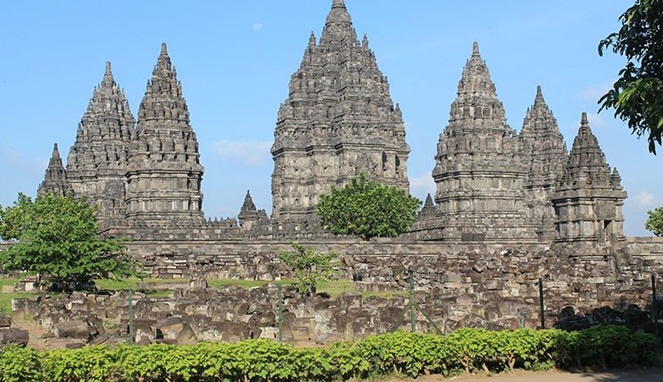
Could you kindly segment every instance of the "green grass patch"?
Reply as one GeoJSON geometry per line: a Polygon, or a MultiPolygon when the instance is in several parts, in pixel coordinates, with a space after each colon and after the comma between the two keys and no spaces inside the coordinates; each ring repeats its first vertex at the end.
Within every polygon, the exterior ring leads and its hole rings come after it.
{"type": "MultiPolygon", "coordinates": [[[[12,310],[11,300],[15,298],[28,298],[36,296],[36,293],[32,292],[12,292],[10,293],[0,293],[0,314],[10,315],[12,310]]],[[[0,278],[0,290],[5,286],[14,286],[20,279],[14,278],[0,278]]]]}
{"type": "Polygon", "coordinates": [[[155,290],[151,291],[148,291],[145,293],[146,297],[155,298],[163,298],[170,297],[171,295],[171,291],[169,290],[155,290]]]}
{"type": "MultiPolygon", "coordinates": [[[[187,281],[184,279],[162,279],[150,278],[141,280],[133,279],[109,280],[95,280],[96,284],[99,289],[112,290],[137,290],[140,284],[158,283],[162,288],[168,284],[180,284],[187,281]]],[[[247,289],[257,287],[261,287],[269,284],[284,285],[290,285],[296,282],[294,279],[286,279],[274,281],[258,280],[230,279],[207,279],[208,285],[212,288],[217,288],[231,286],[235,286],[247,289]]],[[[320,293],[326,293],[335,298],[344,293],[351,293],[355,292],[355,286],[352,280],[340,280],[324,281],[319,284],[317,290],[320,293]]],[[[385,291],[383,292],[361,292],[362,296],[366,298],[374,296],[378,297],[389,298],[395,296],[406,296],[409,294],[405,291],[385,291]]],[[[167,297],[167,291],[161,291],[148,292],[148,296],[153,297],[167,297]]]]}
{"type": "Polygon", "coordinates": [[[2,286],[10,285],[12,286],[18,282],[18,279],[12,278],[0,278],[0,288],[4,287],[2,286]]]}
{"type": "Polygon", "coordinates": [[[251,280],[229,279],[208,279],[207,281],[209,286],[213,288],[217,288],[229,286],[238,286],[247,289],[255,287],[260,287],[271,283],[276,284],[286,285],[293,281],[289,280],[272,281],[256,280],[251,280]]]}
{"type": "MultiPolygon", "coordinates": [[[[115,280],[111,279],[94,280],[98,289],[113,291],[126,290],[138,290],[140,285],[152,283],[158,284],[163,287],[158,290],[149,290],[145,291],[147,297],[156,298],[165,298],[171,296],[171,290],[165,289],[161,289],[169,284],[180,284],[188,281],[185,279],[164,279],[148,278],[144,279],[132,278],[115,280]]],[[[208,279],[209,286],[213,288],[218,288],[228,286],[236,286],[247,289],[251,288],[264,286],[268,284],[285,285],[293,284],[296,280],[288,279],[275,281],[228,279],[208,279]]],[[[349,280],[334,280],[322,282],[318,285],[317,291],[320,293],[326,293],[335,298],[344,293],[351,293],[355,292],[355,286],[353,282],[349,280]]],[[[11,314],[11,300],[15,298],[30,298],[36,296],[37,292],[13,292],[4,294],[0,293],[0,313],[11,314]]],[[[364,298],[373,297],[377,297],[390,298],[396,296],[408,296],[407,291],[387,291],[383,292],[362,292],[361,294],[364,298]]],[[[19,279],[10,278],[0,278],[0,288],[5,285],[14,285],[19,279]]]]}
{"type": "Polygon", "coordinates": [[[139,289],[140,285],[153,284],[165,285],[170,284],[177,284],[188,283],[189,279],[169,279],[147,278],[143,279],[135,278],[129,278],[125,279],[103,279],[95,280],[95,284],[98,289],[115,291],[120,290],[135,290],[139,289]]]}
{"type": "Polygon", "coordinates": [[[336,297],[344,293],[354,292],[354,286],[352,280],[342,280],[338,280],[324,281],[319,283],[317,290],[318,292],[327,293],[332,297],[336,297]]]}
{"type": "Polygon", "coordinates": [[[138,283],[142,281],[139,279],[122,279],[118,280],[106,279],[101,280],[95,280],[95,284],[98,289],[109,290],[135,290],[138,283]]]}
{"type": "Polygon", "coordinates": [[[31,298],[37,296],[37,293],[31,292],[15,292],[11,293],[0,293],[0,314],[7,315],[7,316],[11,315],[12,310],[12,306],[11,301],[16,298],[31,298]]]}

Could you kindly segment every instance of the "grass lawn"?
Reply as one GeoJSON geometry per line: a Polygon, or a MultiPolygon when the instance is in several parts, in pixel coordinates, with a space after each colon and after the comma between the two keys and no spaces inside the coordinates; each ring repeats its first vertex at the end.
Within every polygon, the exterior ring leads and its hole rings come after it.
{"type": "MultiPolygon", "coordinates": [[[[15,298],[28,298],[36,296],[36,293],[32,292],[12,292],[10,293],[0,293],[0,314],[9,315],[11,314],[12,307],[11,306],[11,300],[15,298]]],[[[14,278],[0,278],[0,291],[2,287],[8,285],[12,286],[19,280],[14,278]]]]}

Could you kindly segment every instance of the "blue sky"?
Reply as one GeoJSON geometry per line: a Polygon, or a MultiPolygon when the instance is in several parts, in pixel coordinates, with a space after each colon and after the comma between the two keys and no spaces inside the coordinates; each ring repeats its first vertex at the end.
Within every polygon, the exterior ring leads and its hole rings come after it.
{"type": "MultiPolygon", "coordinates": [[[[12,204],[19,191],[33,196],[43,176],[54,142],[58,143],[65,158],[75,138],[76,129],[95,87],[102,79],[106,60],[111,60],[116,81],[124,88],[135,116],[162,42],[166,42],[191,113],[191,122],[200,143],[201,160],[206,169],[203,182],[204,208],[207,217],[236,216],[248,188],[259,208],[271,209],[270,179],[273,166],[269,152],[279,104],[287,98],[290,75],[298,68],[311,31],[319,37],[332,0],[103,1],[77,0],[51,2],[23,0],[3,3],[0,15],[0,173],[5,181],[0,189],[0,205],[12,204]]],[[[537,84],[542,86],[544,97],[556,117],[569,149],[579,126],[581,112],[586,111],[610,165],[618,168],[629,196],[624,207],[626,235],[650,235],[643,227],[647,211],[663,203],[663,179],[658,174],[662,158],[648,154],[646,140],[633,137],[623,122],[612,119],[612,112],[598,113],[597,98],[611,86],[625,61],[619,56],[598,57],[597,46],[600,39],[619,28],[618,17],[633,0],[567,0],[545,1],[517,0],[446,0],[345,0],[359,35],[367,34],[381,70],[389,79],[392,97],[401,107],[412,152],[408,162],[412,193],[420,198],[435,190],[431,176],[438,137],[446,125],[464,63],[470,55],[473,41],[478,41],[512,128],[520,131],[526,110],[533,102],[537,84]]]]}

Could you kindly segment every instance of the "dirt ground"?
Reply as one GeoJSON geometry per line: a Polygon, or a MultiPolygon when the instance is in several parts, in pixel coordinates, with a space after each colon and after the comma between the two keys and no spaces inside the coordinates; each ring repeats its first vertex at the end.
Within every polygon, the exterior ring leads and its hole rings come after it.
{"type": "Polygon", "coordinates": [[[627,370],[596,372],[570,372],[555,370],[540,372],[532,372],[518,371],[509,374],[487,375],[462,375],[455,377],[446,379],[441,376],[427,376],[412,380],[392,379],[387,382],[398,382],[413,381],[420,382],[449,381],[468,382],[472,381],[491,382],[602,382],[663,382],[663,369],[649,369],[627,370]]]}

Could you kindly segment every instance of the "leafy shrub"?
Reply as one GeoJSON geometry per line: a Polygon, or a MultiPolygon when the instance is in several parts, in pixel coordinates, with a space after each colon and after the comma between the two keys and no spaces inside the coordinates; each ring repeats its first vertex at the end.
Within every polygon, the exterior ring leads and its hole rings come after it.
{"type": "Polygon", "coordinates": [[[32,349],[18,346],[9,346],[7,347],[0,347],[0,382],[22,382],[41,381],[40,362],[38,353],[32,349]]]}
{"type": "Polygon", "coordinates": [[[113,349],[101,346],[78,349],[64,349],[41,352],[15,346],[0,348],[0,382],[48,381],[61,382],[95,381],[192,382],[239,381],[249,382],[328,381],[353,378],[364,378],[395,373],[415,377],[424,374],[440,373],[449,376],[460,370],[471,372],[478,370],[496,372],[518,368],[538,370],[555,364],[559,367],[597,367],[650,366],[656,359],[655,339],[652,335],[631,332],[626,328],[614,326],[598,326],[583,331],[573,332],[523,329],[497,332],[480,329],[462,329],[445,336],[398,332],[372,336],[354,343],[338,342],[323,348],[306,348],[298,349],[269,340],[250,340],[237,343],[202,343],[191,346],[178,346],[158,344],[138,347],[123,345],[113,349]]]}

